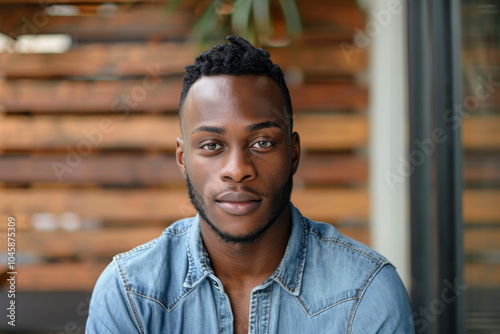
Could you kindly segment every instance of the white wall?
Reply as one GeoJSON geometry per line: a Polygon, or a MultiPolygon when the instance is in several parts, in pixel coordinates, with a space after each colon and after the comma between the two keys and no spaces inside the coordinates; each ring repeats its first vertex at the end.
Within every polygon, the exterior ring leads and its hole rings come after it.
{"type": "Polygon", "coordinates": [[[408,87],[406,24],[407,20],[405,2],[401,0],[369,0],[365,5],[367,10],[366,25],[357,38],[369,38],[369,83],[370,100],[369,109],[370,135],[369,139],[371,214],[370,219],[373,248],[389,259],[394,264],[406,287],[410,289],[410,242],[409,233],[410,229],[409,206],[409,179],[404,162],[408,154],[408,120],[409,116],[407,91],[408,87]]]}

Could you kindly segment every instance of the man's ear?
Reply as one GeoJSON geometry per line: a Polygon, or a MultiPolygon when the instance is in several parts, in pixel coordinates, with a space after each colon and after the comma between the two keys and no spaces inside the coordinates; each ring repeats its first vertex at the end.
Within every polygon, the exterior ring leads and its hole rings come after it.
{"type": "Polygon", "coordinates": [[[184,179],[185,179],[186,181],[187,177],[184,152],[184,142],[182,138],[178,137],[176,141],[176,161],[184,179]]]}
{"type": "Polygon", "coordinates": [[[298,133],[297,132],[293,132],[291,136],[292,159],[292,174],[295,174],[298,168],[298,167],[300,160],[300,155],[301,151],[300,144],[300,137],[298,133]]]}

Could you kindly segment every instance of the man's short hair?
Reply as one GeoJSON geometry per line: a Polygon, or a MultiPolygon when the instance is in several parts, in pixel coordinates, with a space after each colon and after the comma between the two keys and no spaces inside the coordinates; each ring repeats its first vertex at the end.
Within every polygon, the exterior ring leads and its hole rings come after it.
{"type": "Polygon", "coordinates": [[[264,50],[253,46],[246,40],[237,36],[227,36],[229,43],[221,43],[202,53],[197,57],[194,64],[185,67],[187,72],[183,78],[183,85],[179,105],[179,116],[182,116],[183,105],[189,90],[194,83],[202,76],[226,75],[266,75],[275,81],[280,89],[285,102],[286,109],[286,113],[279,117],[285,117],[285,122],[291,131],[293,126],[292,121],[293,112],[289,92],[282,72],[279,66],[270,60],[270,54],[264,50]]]}

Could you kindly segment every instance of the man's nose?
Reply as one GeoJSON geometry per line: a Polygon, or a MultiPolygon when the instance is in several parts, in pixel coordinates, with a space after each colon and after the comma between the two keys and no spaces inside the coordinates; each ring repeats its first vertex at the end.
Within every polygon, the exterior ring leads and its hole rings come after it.
{"type": "Polygon", "coordinates": [[[249,181],[255,178],[257,174],[254,164],[252,160],[250,152],[246,150],[238,148],[234,148],[227,152],[223,164],[222,168],[220,172],[220,178],[224,181],[232,181],[238,183],[245,181],[249,181]]]}

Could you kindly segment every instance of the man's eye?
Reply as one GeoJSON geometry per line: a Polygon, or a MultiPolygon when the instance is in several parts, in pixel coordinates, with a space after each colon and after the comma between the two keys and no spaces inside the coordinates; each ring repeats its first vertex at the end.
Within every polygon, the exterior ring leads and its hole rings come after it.
{"type": "Polygon", "coordinates": [[[210,143],[205,145],[201,148],[212,151],[218,149],[222,148],[221,147],[221,145],[214,143],[210,143]]]}
{"type": "Polygon", "coordinates": [[[267,148],[273,145],[272,144],[272,143],[268,141],[260,141],[256,142],[253,146],[252,144],[252,147],[259,148],[267,148]]]}

